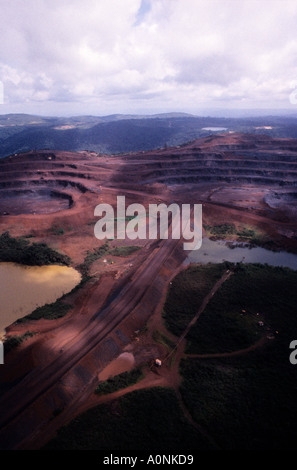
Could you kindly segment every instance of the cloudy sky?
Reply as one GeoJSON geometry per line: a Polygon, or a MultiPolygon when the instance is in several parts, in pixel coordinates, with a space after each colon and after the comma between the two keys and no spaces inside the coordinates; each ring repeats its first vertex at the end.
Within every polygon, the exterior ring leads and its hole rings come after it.
{"type": "Polygon", "coordinates": [[[0,0],[0,79],[3,85],[3,102],[0,106],[0,113],[21,112],[45,115],[75,115],[84,114],[103,115],[115,113],[148,113],[179,111],[199,114],[208,109],[223,110],[233,108],[286,108],[297,113],[297,0],[0,0]]]}

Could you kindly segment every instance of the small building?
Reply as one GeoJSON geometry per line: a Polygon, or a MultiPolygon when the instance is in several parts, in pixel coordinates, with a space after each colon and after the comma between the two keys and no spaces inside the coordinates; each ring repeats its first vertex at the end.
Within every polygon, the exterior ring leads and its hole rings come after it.
{"type": "Polygon", "coordinates": [[[155,365],[159,367],[161,367],[162,363],[162,361],[161,360],[157,358],[156,360],[155,358],[155,365]]]}

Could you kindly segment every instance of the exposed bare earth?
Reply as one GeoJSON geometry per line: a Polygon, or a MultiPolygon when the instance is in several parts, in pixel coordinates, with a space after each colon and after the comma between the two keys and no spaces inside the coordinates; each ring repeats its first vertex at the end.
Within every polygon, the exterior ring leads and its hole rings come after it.
{"type": "MultiPolygon", "coordinates": [[[[203,224],[244,223],[260,229],[274,241],[275,246],[297,252],[296,199],[297,141],[270,138],[258,135],[227,134],[201,139],[183,147],[117,156],[109,156],[83,152],[79,153],[39,151],[8,157],[0,162],[0,215],[1,232],[8,230],[13,236],[32,235],[34,241],[42,241],[70,256],[74,267],[83,262],[87,251],[103,244],[94,237],[94,207],[101,202],[116,205],[116,195],[126,195],[126,205],[136,202],[147,206],[152,203],[203,203],[203,224]]],[[[3,390],[0,400],[0,442],[3,449],[38,448],[54,435],[58,428],[82,410],[113,397],[95,397],[93,391],[109,364],[124,352],[133,354],[136,365],[145,364],[148,368],[144,380],[125,391],[116,392],[116,397],[130,390],[158,384],[178,388],[180,378],[177,365],[183,354],[184,337],[177,349],[174,368],[167,364],[159,370],[148,369],[155,357],[165,359],[167,351],[151,337],[154,330],[164,328],[160,312],[168,283],[181,268],[185,257],[181,241],[168,239],[160,241],[138,240],[113,240],[110,247],[138,244],[143,248],[126,258],[106,255],[106,263],[101,259],[94,262],[90,272],[94,277],[69,297],[73,308],[67,316],[56,320],[41,320],[12,325],[6,335],[20,335],[29,330],[37,333],[8,355],[0,370],[0,384],[3,390]],[[146,334],[138,333],[146,324],[146,334]]],[[[118,372],[113,362],[112,373],[118,372]]]]}

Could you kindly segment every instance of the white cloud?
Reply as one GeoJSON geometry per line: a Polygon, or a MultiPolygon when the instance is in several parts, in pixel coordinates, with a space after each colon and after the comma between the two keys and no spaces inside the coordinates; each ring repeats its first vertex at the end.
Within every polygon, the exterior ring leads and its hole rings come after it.
{"type": "Polygon", "coordinates": [[[73,100],[73,112],[88,113],[131,112],[163,110],[199,111],[201,105],[213,107],[224,102],[226,107],[241,106],[243,102],[249,106],[268,105],[272,107],[289,107],[290,82],[297,79],[297,37],[296,32],[297,4],[295,0],[114,0],[11,0],[0,0],[0,79],[4,82],[6,110],[11,106],[14,112],[18,105],[21,112],[29,112],[37,99],[42,113],[64,114],[63,107],[67,103],[68,114],[73,100]]]}

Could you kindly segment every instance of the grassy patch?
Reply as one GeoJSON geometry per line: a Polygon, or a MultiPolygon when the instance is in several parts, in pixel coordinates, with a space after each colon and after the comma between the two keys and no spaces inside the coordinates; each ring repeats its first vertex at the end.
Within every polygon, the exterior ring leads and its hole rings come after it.
{"type": "Polygon", "coordinates": [[[204,225],[204,228],[210,235],[221,238],[226,238],[227,236],[234,235],[236,232],[236,228],[234,224],[230,224],[224,223],[225,224],[220,224],[212,226],[208,225],[204,225]]]}
{"type": "Polygon", "coordinates": [[[119,247],[116,247],[112,249],[109,250],[109,254],[115,256],[123,257],[128,256],[137,251],[141,249],[141,247],[137,246],[123,246],[119,247]]]}
{"type": "Polygon", "coordinates": [[[50,228],[52,234],[55,235],[63,235],[65,233],[65,229],[63,227],[59,226],[58,227],[55,223],[53,226],[52,224],[51,230],[50,228]]]}
{"type": "Polygon", "coordinates": [[[256,238],[256,234],[255,230],[245,227],[243,227],[235,233],[237,234],[239,240],[251,240],[256,238]]]}
{"type": "Polygon", "coordinates": [[[99,395],[103,395],[108,394],[127,387],[136,383],[140,380],[143,376],[142,370],[138,368],[139,369],[134,369],[130,371],[124,372],[116,376],[112,377],[98,385],[95,391],[95,393],[99,395]]]}

